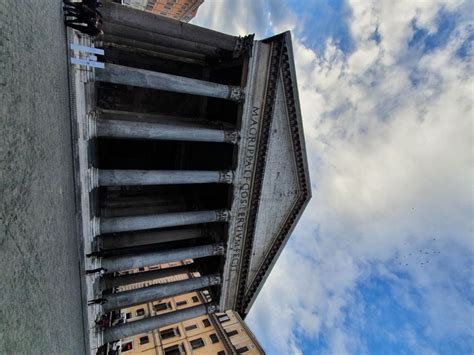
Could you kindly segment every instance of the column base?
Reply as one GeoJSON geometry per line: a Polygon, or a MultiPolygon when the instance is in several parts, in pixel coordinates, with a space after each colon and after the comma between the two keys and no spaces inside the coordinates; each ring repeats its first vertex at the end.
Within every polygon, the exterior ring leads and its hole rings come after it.
{"type": "Polygon", "coordinates": [[[89,191],[90,192],[92,191],[99,186],[99,177],[98,179],[99,172],[97,168],[89,168],[87,172],[87,183],[89,191]]]}
{"type": "Polygon", "coordinates": [[[100,218],[95,216],[91,218],[90,223],[90,227],[91,235],[94,237],[100,235],[100,218]]]}
{"type": "Polygon", "coordinates": [[[86,114],[85,127],[84,131],[85,133],[85,140],[89,140],[96,137],[97,133],[97,119],[99,116],[99,112],[97,111],[91,111],[86,114]]]}

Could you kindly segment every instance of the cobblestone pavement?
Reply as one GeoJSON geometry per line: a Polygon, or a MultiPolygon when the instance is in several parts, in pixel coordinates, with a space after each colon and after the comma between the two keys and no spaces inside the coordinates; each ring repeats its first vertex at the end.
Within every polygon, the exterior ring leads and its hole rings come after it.
{"type": "Polygon", "coordinates": [[[65,29],[62,20],[61,2],[57,0],[0,0],[0,228],[0,353],[6,353],[85,354],[84,341],[78,247],[75,223],[74,189],[65,29]]]}

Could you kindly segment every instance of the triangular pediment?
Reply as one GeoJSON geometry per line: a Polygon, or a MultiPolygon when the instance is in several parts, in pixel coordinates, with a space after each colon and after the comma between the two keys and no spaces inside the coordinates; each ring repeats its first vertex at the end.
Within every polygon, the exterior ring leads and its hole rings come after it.
{"type": "Polygon", "coordinates": [[[233,308],[245,317],[292,232],[311,196],[302,122],[298,96],[290,33],[286,33],[255,43],[248,73],[247,94],[244,107],[234,188],[234,197],[231,210],[233,218],[229,225],[223,288],[221,302],[222,308],[233,308]]]}
{"type": "Polygon", "coordinates": [[[248,288],[258,273],[262,268],[266,258],[271,250],[281,232],[289,222],[288,220],[298,200],[301,191],[298,176],[295,152],[286,103],[286,99],[283,90],[283,83],[281,78],[277,85],[273,117],[270,127],[267,158],[265,167],[254,236],[246,288],[248,288]]]}

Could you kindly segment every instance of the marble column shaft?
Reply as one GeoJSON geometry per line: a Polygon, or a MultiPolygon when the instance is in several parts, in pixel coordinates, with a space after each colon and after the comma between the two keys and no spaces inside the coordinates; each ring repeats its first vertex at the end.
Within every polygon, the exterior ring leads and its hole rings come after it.
{"type": "Polygon", "coordinates": [[[232,183],[232,171],[196,171],[174,170],[160,170],[156,171],[144,170],[97,170],[97,186],[128,186],[157,185],[186,184],[222,183],[232,183]]]}
{"type": "Polygon", "coordinates": [[[240,87],[221,84],[169,74],[142,69],[107,63],[104,69],[96,70],[96,80],[99,81],[132,86],[180,93],[212,97],[237,101],[243,100],[242,91],[240,87]]]}
{"type": "Polygon", "coordinates": [[[102,249],[113,249],[147,245],[154,244],[179,241],[182,240],[200,238],[206,235],[198,228],[185,228],[187,229],[165,230],[157,230],[155,231],[151,230],[126,233],[114,235],[103,236],[98,240],[102,249]]]}
{"type": "Polygon", "coordinates": [[[123,138],[128,139],[149,139],[162,140],[191,141],[237,143],[238,135],[236,131],[231,131],[220,129],[195,127],[176,124],[170,124],[130,121],[102,119],[92,119],[89,126],[90,133],[90,138],[97,137],[123,138]]]}
{"type": "Polygon", "coordinates": [[[119,325],[105,329],[103,333],[103,338],[104,344],[135,335],[148,332],[160,328],[173,324],[208,314],[216,313],[218,310],[217,304],[203,304],[155,316],[150,317],[132,322],[119,325]]]}
{"type": "Polygon", "coordinates": [[[149,266],[190,259],[196,259],[216,255],[223,255],[225,250],[223,243],[218,243],[212,244],[184,248],[168,250],[147,253],[112,257],[101,259],[101,266],[109,273],[149,266]]]}
{"type": "Polygon", "coordinates": [[[221,283],[221,277],[217,274],[193,278],[185,280],[154,285],[116,293],[104,296],[108,300],[103,306],[103,311],[107,312],[118,309],[127,308],[136,305],[182,294],[189,292],[198,290],[221,283]]]}
{"type": "Polygon", "coordinates": [[[156,33],[193,42],[200,43],[230,51],[235,49],[238,38],[230,35],[176,20],[124,6],[107,1],[101,11],[105,22],[109,22],[121,24],[149,32],[156,33]]]}
{"type": "Polygon", "coordinates": [[[100,233],[111,233],[161,228],[197,224],[228,221],[230,217],[228,211],[216,210],[209,211],[197,211],[159,214],[155,215],[147,215],[122,217],[100,218],[99,223],[100,233]]]}

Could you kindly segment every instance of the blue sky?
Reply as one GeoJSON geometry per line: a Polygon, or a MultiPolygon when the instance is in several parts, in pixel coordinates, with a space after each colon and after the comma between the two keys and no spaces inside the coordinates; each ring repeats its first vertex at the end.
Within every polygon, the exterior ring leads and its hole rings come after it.
{"type": "Polygon", "coordinates": [[[473,123],[474,75],[473,68],[474,2],[446,0],[399,1],[339,0],[246,0],[242,1],[206,0],[193,22],[224,32],[241,35],[254,32],[259,39],[287,30],[292,30],[296,65],[313,191],[312,200],[247,318],[248,323],[269,354],[474,354],[474,265],[473,261],[474,169],[473,123]]]}

